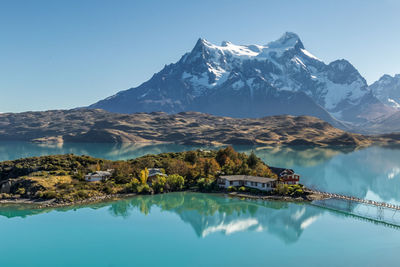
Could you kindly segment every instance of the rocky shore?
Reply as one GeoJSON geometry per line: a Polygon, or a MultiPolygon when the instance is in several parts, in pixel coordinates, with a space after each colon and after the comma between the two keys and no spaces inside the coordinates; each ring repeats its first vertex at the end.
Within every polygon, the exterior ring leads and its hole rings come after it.
{"type": "Polygon", "coordinates": [[[326,198],[324,195],[315,192],[309,191],[306,188],[304,196],[294,197],[279,195],[260,195],[247,193],[243,193],[233,192],[227,193],[228,196],[233,197],[249,199],[273,200],[279,201],[298,202],[310,202],[316,200],[320,200],[326,198]]]}

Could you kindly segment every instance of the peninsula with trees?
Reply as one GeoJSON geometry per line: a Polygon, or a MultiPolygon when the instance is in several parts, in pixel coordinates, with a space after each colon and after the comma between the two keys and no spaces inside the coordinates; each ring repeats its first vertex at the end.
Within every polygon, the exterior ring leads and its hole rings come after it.
{"type": "Polygon", "coordinates": [[[213,193],[224,192],[234,194],[288,199],[307,200],[310,196],[299,182],[299,175],[288,169],[271,167],[266,164],[253,153],[249,155],[237,152],[229,146],[218,150],[198,150],[174,153],[164,153],[156,155],[147,155],[134,159],[122,161],[115,161],[71,154],[34,157],[0,162],[0,203],[35,203],[42,206],[59,206],[90,202],[139,194],[157,194],[178,191],[193,191],[213,193]]]}

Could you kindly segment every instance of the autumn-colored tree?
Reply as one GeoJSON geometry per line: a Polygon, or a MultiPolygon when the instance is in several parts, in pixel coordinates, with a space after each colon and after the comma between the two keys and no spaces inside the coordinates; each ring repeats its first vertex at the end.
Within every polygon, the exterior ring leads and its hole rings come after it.
{"type": "Polygon", "coordinates": [[[112,167],[113,170],[114,168],[113,176],[116,182],[116,183],[123,184],[129,183],[131,180],[133,172],[133,168],[132,167],[128,162],[122,161],[118,161],[117,163],[116,161],[112,167]]]}
{"type": "Polygon", "coordinates": [[[220,166],[217,161],[213,158],[210,158],[205,160],[204,169],[204,173],[205,177],[209,177],[211,174],[211,176],[215,176],[218,171],[220,171],[220,166]]]}
{"type": "Polygon", "coordinates": [[[238,158],[238,153],[234,150],[232,146],[228,146],[227,148],[221,149],[217,152],[216,159],[220,166],[224,166],[225,165],[228,158],[234,161],[235,162],[238,158]]]}
{"type": "Polygon", "coordinates": [[[165,167],[166,172],[169,174],[178,174],[185,177],[189,172],[189,166],[184,161],[176,159],[172,159],[168,161],[165,167]]]}
{"type": "Polygon", "coordinates": [[[149,172],[147,168],[143,169],[145,170],[141,170],[140,175],[140,180],[143,185],[147,183],[149,172]]]}
{"type": "Polygon", "coordinates": [[[234,173],[236,168],[236,164],[229,158],[228,158],[225,163],[222,167],[222,172],[227,175],[235,174],[234,173]]]}

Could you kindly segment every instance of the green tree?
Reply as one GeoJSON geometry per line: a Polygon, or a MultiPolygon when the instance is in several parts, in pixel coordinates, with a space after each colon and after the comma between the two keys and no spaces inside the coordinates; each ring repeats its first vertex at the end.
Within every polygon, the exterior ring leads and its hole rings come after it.
{"type": "Polygon", "coordinates": [[[157,175],[152,181],[152,187],[155,193],[163,193],[164,191],[165,186],[167,182],[167,179],[163,176],[157,175]]]}
{"type": "Polygon", "coordinates": [[[197,160],[198,156],[197,158],[197,152],[195,151],[189,151],[185,153],[185,161],[190,162],[192,164],[194,164],[197,160]]]}
{"type": "Polygon", "coordinates": [[[184,185],[185,181],[183,177],[177,174],[171,174],[173,175],[169,175],[166,179],[166,181],[172,191],[178,191],[182,190],[184,185]]]}
{"type": "Polygon", "coordinates": [[[247,163],[250,168],[254,168],[258,163],[260,160],[256,155],[254,152],[253,150],[247,160],[247,163]]]}

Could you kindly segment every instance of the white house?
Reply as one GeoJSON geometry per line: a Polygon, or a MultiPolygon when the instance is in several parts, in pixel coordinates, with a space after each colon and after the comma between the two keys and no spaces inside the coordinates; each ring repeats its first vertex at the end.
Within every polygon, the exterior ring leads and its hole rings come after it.
{"type": "Polygon", "coordinates": [[[264,177],[251,176],[245,175],[231,175],[227,176],[220,176],[218,179],[218,185],[221,187],[227,188],[230,186],[238,186],[236,187],[244,186],[246,187],[258,189],[264,191],[269,191],[275,188],[276,186],[276,179],[264,177]]]}
{"type": "Polygon", "coordinates": [[[106,171],[97,171],[93,173],[88,173],[90,174],[85,175],[85,177],[84,177],[86,181],[91,182],[100,181],[104,181],[110,178],[112,173],[112,170],[108,170],[106,171]]]}

